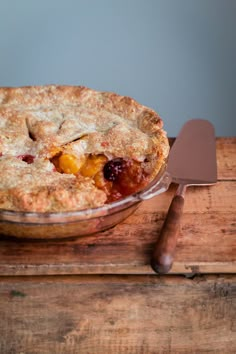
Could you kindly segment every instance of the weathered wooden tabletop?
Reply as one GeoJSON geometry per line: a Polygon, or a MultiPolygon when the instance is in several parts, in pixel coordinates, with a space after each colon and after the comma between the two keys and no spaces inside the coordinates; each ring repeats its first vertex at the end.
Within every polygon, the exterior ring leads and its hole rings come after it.
{"type": "Polygon", "coordinates": [[[174,264],[170,274],[163,276],[155,275],[150,266],[150,256],[176,187],[172,185],[168,192],[142,203],[135,213],[115,228],[96,235],[66,240],[26,241],[0,236],[0,354],[17,353],[29,354],[34,353],[156,353],[236,353],[236,138],[217,138],[218,184],[207,187],[191,187],[187,189],[184,211],[174,264]]]}

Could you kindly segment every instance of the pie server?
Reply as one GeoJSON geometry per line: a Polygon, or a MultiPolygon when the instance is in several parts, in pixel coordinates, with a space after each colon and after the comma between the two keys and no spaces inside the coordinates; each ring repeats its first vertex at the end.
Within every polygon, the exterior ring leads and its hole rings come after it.
{"type": "Polygon", "coordinates": [[[166,273],[171,269],[172,265],[180,226],[181,216],[183,211],[185,191],[187,186],[198,185],[208,185],[216,183],[217,179],[216,151],[214,127],[209,121],[201,119],[194,119],[186,122],[182,128],[170,151],[167,167],[167,171],[171,176],[171,181],[179,185],[170,206],[164,223],[157,242],[155,246],[151,261],[151,265],[154,271],[158,273],[166,273]]]}

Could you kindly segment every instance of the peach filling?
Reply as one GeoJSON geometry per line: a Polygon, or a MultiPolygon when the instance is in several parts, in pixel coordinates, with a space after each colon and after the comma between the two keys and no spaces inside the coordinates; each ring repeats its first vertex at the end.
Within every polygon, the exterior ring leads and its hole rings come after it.
{"type": "Polygon", "coordinates": [[[94,155],[92,154],[85,156],[77,157],[71,154],[61,153],[54,156],[51,160],[58,172],[77,175],[81,175],[85,177],[89,177],[93,179],[96,187],[102,190],[107,194],[108,202],[111,202],[119,199],[123,197],[136,192],[146,185],[148,180],[148,175],[145,171],[142,164],[132,159],[117,158],[110,160],[103,154],[94,155]]]}

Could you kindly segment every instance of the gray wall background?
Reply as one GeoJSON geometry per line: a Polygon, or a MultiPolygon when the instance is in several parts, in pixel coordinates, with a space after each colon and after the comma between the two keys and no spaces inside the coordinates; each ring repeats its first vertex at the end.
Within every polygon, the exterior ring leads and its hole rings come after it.
{"type": "Polygon", "coordinates": [[[113,91],[123,95],[131,96],[143,104],[154,108],[163,118],[169,136],[175,136],[184,122],[190,118],[204,118],[213,122],[218,136],[236,136],[236,0],[81,0],[0,0],[0,86],[16,86],[53,83],[83,85],[99,90],[113,91]]]}

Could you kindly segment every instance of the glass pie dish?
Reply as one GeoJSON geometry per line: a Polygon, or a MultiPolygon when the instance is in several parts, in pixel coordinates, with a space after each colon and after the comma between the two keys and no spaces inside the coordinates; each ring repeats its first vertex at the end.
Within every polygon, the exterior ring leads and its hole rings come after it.
{"type": "Polygon", "coordinates": [[[166,171],[166,165],[163,165],[159,172],[149,185],[142,190],[117,201],[105,205],[101,207],[76,211],[51,213],[24,212],[4,210],[0,209],[0,235],[10,236],[27,239],[57,239],[84,236],[100,232],[111,228],[121,222],[133,213],[142,201],[149,199],[166,191],[171,183],[171,177],[166,171]]]}

